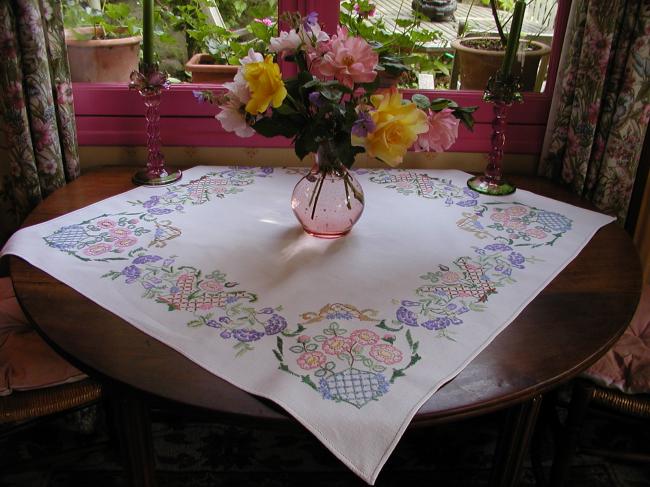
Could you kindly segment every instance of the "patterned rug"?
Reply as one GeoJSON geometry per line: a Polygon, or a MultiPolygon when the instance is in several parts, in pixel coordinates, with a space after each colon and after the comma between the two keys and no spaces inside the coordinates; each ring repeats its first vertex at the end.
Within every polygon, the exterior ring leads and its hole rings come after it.
{"type": "MultiPolygon", "coordinates": [[[[309,434],[297,428],[255,428],[223,424],[186,421],[166,418],[154,420],[154,433],[158,480],[161,487],[255,486],[264,487],[299,486],[332,487],[365,486],[309,434]]],[[[127,482],[113,448],[104,443],[108,438],[100,409],[98,420],[88,419],[89,414],[56,420],[14,435],[0,443],[0,456],[3,466],[0,485],[8,487],[127,487],[127,482]],[[89,424],[97,426],[90,432],[84,432],[89,424]],[[15,466],[9,474],[4,465],[15,466]],[[71,449],[77,450],[75,454],[65,453],[71,449]]],[[[402,486],[423,485],[475,487],[487,486],[500,416],[494,415],[471,420],[412,431],[405,435],[379,477],[376,486],[402,486]]],[[[650,467],[612,463],[596,457],[578,455],[566,484],[571,487],[641,487],[650,485],[650,467]]],[[[628,448],[638,446],[647,450],[650,438],[649,429],[631,425],[627,430],[606,420],[597,420],[588,424],[583,437],[595,446],[606,444],[628,448]]],[[[524,487],[536,485],[532,468],[527,460],[520,485],[524,487]]],[[[541,455],[544,467],[548,470],[552,449],[548,433],[544,441],[541,455]]]]}

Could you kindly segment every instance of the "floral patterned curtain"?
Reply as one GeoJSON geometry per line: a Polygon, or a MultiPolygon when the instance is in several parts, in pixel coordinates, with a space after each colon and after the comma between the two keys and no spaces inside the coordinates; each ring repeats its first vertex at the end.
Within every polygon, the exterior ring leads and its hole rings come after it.
{"type": "Polygon", "coordinates": [[[553,103],[539,173],[571,185],[574,191],[586,197],[602,210],[618,217],[620,223],[625,221],[650,113],[650,3],[646,0],[574,0],[553,103]]]}
{"type": "Polygon", "coordinates": [[[4,140],[4,147],[9,163],[9,169],[3,180],[3,198],[11,210],[11,223],[3,216],[3,231],[7,232],[20,223],[33,207],[53,191],[79,175],[79,166],[72,94],[62,20],[61,2],[57,0],[2,0],[0,4],[0,48],[2,68],[0,72],[0,102],[4,140]]]}

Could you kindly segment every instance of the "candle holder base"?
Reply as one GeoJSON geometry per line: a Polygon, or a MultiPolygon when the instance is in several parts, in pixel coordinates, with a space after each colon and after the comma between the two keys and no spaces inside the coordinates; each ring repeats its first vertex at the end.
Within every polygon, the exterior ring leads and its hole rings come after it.
{"type": "Polygon", "coordinates": [[[467,182],[468,187],[477,192],[482,194],[500,196],[512,194],[516,191],[516,186],[513,184],[503,179],[496,181],[485,177],[483,174],[469,179],[467,182]]]}
{"type": "Polygon", "coordinates": [[[158,186],[170,184],[181,179],[182,177],[182,171],[179,169],[170,168],[165,170],[164,170],[158,175],[152,174],[146,169],[144,169],[135,173],[132,178],[133,183],[137,185],[152,186],[158,186]]]}

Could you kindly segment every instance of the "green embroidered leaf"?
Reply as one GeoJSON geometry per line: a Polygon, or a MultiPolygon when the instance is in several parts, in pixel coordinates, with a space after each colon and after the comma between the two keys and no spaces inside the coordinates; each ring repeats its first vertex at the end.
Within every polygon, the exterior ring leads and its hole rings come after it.
{"type": "Polygon", "coordinates": [[[407,330],[406,334],[406,338],[409,345],[412,350],[413,347],[413,340],[411,335],[410,330],[407,330]]]}
{"type": "MultiPolygon", "coordinates": [[[[285,330],[282,333],[283,336],[288,337],[294,337],[300,334],[305,330],[304,326],[300,324],[296,329],[294,332],[289,332],[285,330]]],[[[280,311],[279,308],[278,311],[280,311]]]]}
{"type": "Polygon", "coordinates": [[[188,321],[187,326],[192,327],[199,327],[203,325],[203,321],[201,320],[193,320],[189,322],[188,321]]]}
{"type": "Polygon", "coordinates": [[[308,375],[303,375],[305,376],[301,376],[301,378],[302,382],[308,385],[316,391],[318,391],[318,390],[317,386],[316,386],[308,375]]]}
{"type": "Polygon", "coordinates": [[[393,372],[390,380],[389,381],[392,385],[397,378],[402,377],[406,375],[402,370],[403,369],[393,369],[393,372]]]}
{"type": "Polygon", "coordinates": [[[386,325],[384,320],[382,320],[382,321],[380,324],[376,325],[376,327],[384,330],[396,332],[400,331],[403,329],[403,325],[398,328],[392,328],[386,325]]]}
{"type": "Polygon", "coordinates": [[[277,360],[282,363],[283,362],[283,358],[281,354],[276,350],[273,350],[273,352],[277,360]]]}
{"type": "Polygon", "coordinates": [[[276,339],[276,343],[278,351],[279,351],[280,355],[283,355],[283,341],[279,335],[276,339]]]}

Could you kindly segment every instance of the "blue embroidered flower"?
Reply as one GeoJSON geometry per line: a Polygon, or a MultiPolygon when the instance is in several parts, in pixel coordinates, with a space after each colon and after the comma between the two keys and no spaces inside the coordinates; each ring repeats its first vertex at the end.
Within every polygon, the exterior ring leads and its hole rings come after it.
{"type": "Polygon", "coordinates": [[[440,317],[430,320],[423,323],[420,325],[423,327],[430,330],[441,330],[446,328],[450,326],[452,322],[449,318],[445,317],[440,317]]]}
{"type": "Polygon", "coordinates": [[[174,211],[168,208],[152,208],[146,211],[149,213],[155,215],[161,215],[168,214],[173,212],[174,211]]]}
{"type": "Polygon", "coordinates": [[[124,268],[121,273],[123,275],[126,277],[126,283],[129,284],[135,281],[139,277],[141,273],[140,269],[136,266],[135,265],[131,265],[124,268]]]}
{"type": "Polygon", "coordinates": [[[235,339],[241,342],[249,342],[256,341],[260,339],[264,336],[264,333],[255,330],[249,329],[237,329],[233,331],[233,335],[235,339]]]}
{"type": "Polygon", "coordinates": [[[411,311],[402,306],[397,310],[396,314],[397,320],[409,326],[417,326],[417,316],[411,311]]]}
{"type": "Polygon", "coordinates": [[[151,262],[156,262],[162,259],[162,257],[154,255],[143,255],[136,257],[133,261],[134,264],[145,264],[151,262]]]}
{"type": "Polygon", "coordinates": [[[284,317],[283,317],[274,313],[267,322],[265,326],[265,331],[267,335],[273,335],[278,333],[285,329],[287,325],[287,322],[284,317]]]}
{"type": "Polygon", "coordinates": [[[493,244],[491,244],[484,247],[486,250],[493,251],[511,251],[512,249],[511,247],[505,244],[497,243],[493,244]]]}
{"type": "Polygon", "coordinates": [[[522,269],[525,267],[522,265],[525,261],[525,257],[521,254],[517,252],[512,252],[508,257],[508,261],[514,266],[518,268],[522,269]]]}

